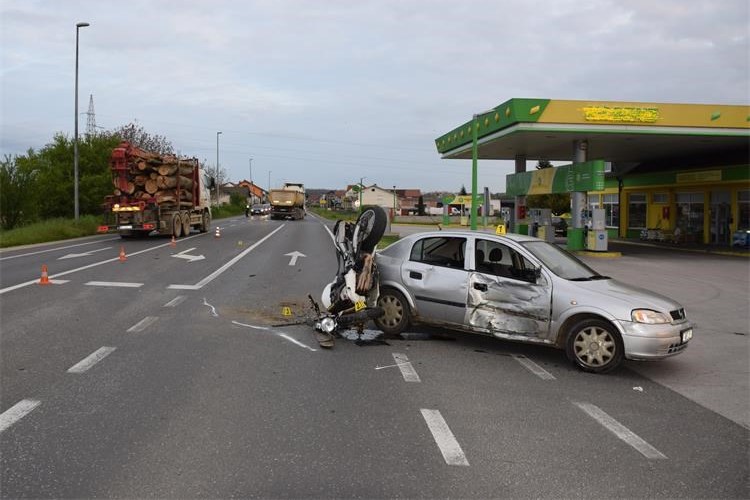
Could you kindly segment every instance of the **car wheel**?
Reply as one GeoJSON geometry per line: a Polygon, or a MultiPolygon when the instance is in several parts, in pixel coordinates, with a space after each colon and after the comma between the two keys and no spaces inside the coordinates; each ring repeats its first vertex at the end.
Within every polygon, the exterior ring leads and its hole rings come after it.
{"type": "Polygon", "coordinates": [[[586,319],[574,325],[568,336],[566,346],[566,352],[569,358],[580,368],[584,371],[594,373],[604,373],[612,370],[620,364],[624,357],[624,348],[622,340],[619,334],[611,324],[602,320],[594,319],[586,319]]]}
{"type": "Polygon", "coordinates": [[[409,326],[409,306],[403,294],[396,290],[387,288],[381,290],[377,306],[383,310],[383,314],[378,318],[374,319],[375,325],[387,335],[397,335],[403,332],[409,326]]]}

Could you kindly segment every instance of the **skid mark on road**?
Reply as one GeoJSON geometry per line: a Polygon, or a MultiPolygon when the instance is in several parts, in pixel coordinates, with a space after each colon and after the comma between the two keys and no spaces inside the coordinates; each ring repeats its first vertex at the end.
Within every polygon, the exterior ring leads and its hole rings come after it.
{"type": "Polygon", "coordinates": [[[151,316],[147,316],[139,322],[128,329],[127,332],[131,333],[140,332],[144,330],[149,326],[157,321],[160,318],[151,316]]]}
{"type": "Polygon", "coordinates": [[[236,325],[257,330],[267,331],[292,343],[313,352],[317,352],[317,349],[312,348],[297,340],[287,334],[282,332],[278,332],[271,328],[262,326],[252,325],[247,324],[238,322],[233,320],[232,323],[236,325]]]}
{"type": "Polygon", "coordinates": [[[548,372],[543,368],[530,359],[523,355],[513,354],[512,357],[523,366],[543,380],[557,380],[554,376],[548,372]]]}

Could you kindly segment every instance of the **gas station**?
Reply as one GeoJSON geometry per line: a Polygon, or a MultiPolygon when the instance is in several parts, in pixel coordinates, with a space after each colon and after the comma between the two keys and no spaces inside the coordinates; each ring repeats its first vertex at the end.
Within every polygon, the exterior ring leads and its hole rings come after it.
{"type": "Polygon", "coordinates": [[[472,159],[471,228],[476,229],[478,199],[477,174],[479,159],[515,160],[515,172],[506,177],[506,194],[516,197],[512,223],[512,232],[548,237],[550,213],[526,205],[527,195],[568,192],[571,197],[571,225],[568,231],[568,250],[606,250],[607,238],[647,238],[651,235],[678,235],[684,241],[731,246],[733,233],[750,229],[750,105],[731,105],[561,100],[514,98],[474,117],[434,140],[442,159],[472,159]],[[572,162],[566,165],[526,172],[527,162],[539,160],[572,162]]]}

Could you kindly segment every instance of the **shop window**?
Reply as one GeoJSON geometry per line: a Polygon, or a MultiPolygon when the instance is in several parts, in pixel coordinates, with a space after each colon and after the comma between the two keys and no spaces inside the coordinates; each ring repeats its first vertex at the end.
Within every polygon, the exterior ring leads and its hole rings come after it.
{"type": "Polygon", "coordinates": [[[646,199],[646,194],[638,193],[634,193],[629,195],[628,211],[629,215],[629,229],[645,229],[646,227],[647,206],[646,199]]]}
{"type": "Polygon", "coordinates": [[[743,190],[737,192],[738,210],[738,222],[737,229],[750,229],[750,190],[743,190]]]}
{"type": "Polygon", "coordinates": [[[697,238],[702,237],[704,230],[704,193],[676,193],[677,210],[676,225],[687,235],[693,235],[697,238]]]}
{"type": "Polygon", "coordinates": [[[652,200],[654,204],[668,204],[669,202],[669,197],[668,193],[654,193],[652,196],[652,200]]]}
{"type": "Polygon", "coordinates": [[[602,204],[605,211],[605,223],[607,227],[619,227],[619,194],[604,194],[602,204]]]}

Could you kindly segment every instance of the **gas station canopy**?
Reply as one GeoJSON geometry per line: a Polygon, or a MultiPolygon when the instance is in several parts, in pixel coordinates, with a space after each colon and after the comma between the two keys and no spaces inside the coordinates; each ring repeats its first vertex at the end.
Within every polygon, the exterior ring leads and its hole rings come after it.
{"type": "Polygon", "coordinates": [[[750,134],[750,107],[742,105],[723,105],[561,100],[514,98],[488,111],[478,115],[435,140],[437,151],[446,159],[472,159],[472,125],[477,129],[478,158],[511,160],[520,157],[553,161],[570,161],[573,157],[573,144],[577,141],[587,141],[589,159],[600,159],[611,162],[640,163],[670,159],[727,156],[747,159],[750,134]]]}

